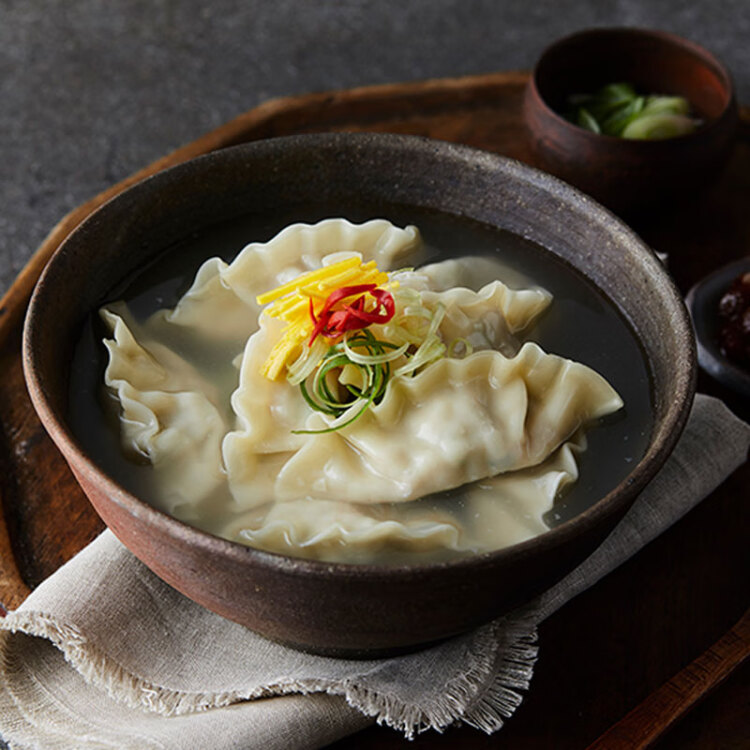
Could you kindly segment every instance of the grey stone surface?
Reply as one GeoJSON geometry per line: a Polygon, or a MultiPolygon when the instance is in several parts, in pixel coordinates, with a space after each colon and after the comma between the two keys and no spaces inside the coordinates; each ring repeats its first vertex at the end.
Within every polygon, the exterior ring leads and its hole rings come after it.
{"type": "Polygon", "coordinates": [[[264,0],[200,2],[193,0],[0,0],[0,293],[6,289],[50,228],[71,208],[150,161],[270,97],[351,86],[530,67],[545,45],[561,35],[590,25],[635,25],[660,28],[690,37],[718,53],[733,70],[742,102],[750,102],[750,0],[691,1],[687,0],[609,0],[582,2],[571,0],[345,0],[332,1],[264,0]]]}

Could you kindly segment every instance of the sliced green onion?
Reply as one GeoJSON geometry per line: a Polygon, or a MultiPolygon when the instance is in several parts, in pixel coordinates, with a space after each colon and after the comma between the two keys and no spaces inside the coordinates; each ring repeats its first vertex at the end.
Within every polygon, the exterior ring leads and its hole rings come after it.
{"type": "Polygon", "coordinates": [[[297,385],[308,378],[318,365],[328,349],[329,345],[323,338],[317,338],[313,343],[311,347],[305,346],[302,347],[303,351],[295,362],[288,366],[287,373],[287,381],[292,385],[297,385]]]}
{"type": "Polygon", "coordinates": [[[657,140],[671,138],[692,133],[695,129],[695,124],[693,120],[685,115],[669,114],[651,114],[636,119],[627,126],[622,133],[622,138],[641,140],[657,140]]]}
{"type": "Polygon", "coordinates": [[[638,95],[632,85],[627,83],[612,83],[604,86],[592,94],[573,94],[567,98],[568,111],[566,117],[579,126],[595,133],[633,139],[658,139],[669,138],[693,132],[699,124],[698,120],[689,116],[690,105],[686,99],[678,96],[638,95]],[[645,122],[646,118],[663,115],[665,119],[659,120],[650,119],[645,122]]]}
{"type": "MultiPolygon", "coordinates": [[[[336,416],[339,412],[337,410],[330,407],[325,407],[313,399],[310,395],[304,382],[300,383],[300,389],[303,396],[308,405],[314,410],[336,416]]],[[[297,431],[292,430],[292,433],[296,433],[297,431]]]]}
{"type": "Polygon", "coordinates": [[[408,350],[409,344],[405,343],[397,348],[396,345],[384,341],[379,342],[383,347],[391,349],[391,351],[374,354],[370,354],[364,355],[354,350],[350,345],[350,340],[348,336],[344,336],[342,342],[343,350],[351,362],[355,364],[368,365],[379,364],[392,361],[399,358],[408,350]]]}
{"type": "Polygon", "coordinates": [[[437,335],[437,330],[444,317],[446,310],[442,304],[438,303],[431,324],[423,341],[408,361],[394,372],[394,377],[411,373],[415,373],[418,369],[431,362],[439,358],[445,354],[446,348],[442,341],[437,335]]]}
{"type": "Polygon", "coordinates": [[[583,107],[579,107],[577,111],[576,122],[579,126],[598,134],[602,132],[598,122],[588,110],[583,107]]]}
{"type": "Polygon", "coordinates": [[[423,343],[411,358],[403,365],[393,372],[394,377],[402,376],[407,374],[414,373],[421,368],[435,360],[440,358],[446,354],[446,346],[436,336],[423,343]]]}
{"type": "Polygon", "coordinates": [[[388,361],[368,362],[354,362],[350,357],[350,353],[356,354],[355,348],[362,348],[369,352],[368,357],[389,357],[397,350],[390,342],[378,340],[369,330],[365,329],[329,348],[328,352],[316,370],[309,391],[305,381],[299,384],[303,397],[311,408],[334,417],[334,423],[322,430],[293,430],[293,434],[315,434],[335,431],[355,422],[371,404],[379,402],[383,395],[390,376],[390,366],[388,361]],[[349,383],[340,384],[353,399],[343,400],[331,390],[328,381],[329,374],[336,369],[349,366],[356,367],[362,375],[363,387],[360,389],[349,383]],[[358,405],[362,405],[353,415],[342,422],[337,421],[358,405]]]}
{"type": "Polygon", "coordinates": [[[636,97],[626,104],[620,107],[615,110],[601,122],[601,132],[606,135],[619,136],[627,125],[636,119],[643,109],[645,105],[645,97],[636,97]]]}
{"type": "MultiPolygon", "coordinates": [[[[336,344],[328,347],[324,353],[309,351],[305,360],[301,357],[291,366],[290,382],[304,374],[298,381],[304,400],[313,409],[334,418],[329,426],[320,430],[293,430],[293,434],[317,434],[333,432],[354,423],[372,405],[380,402],[392,377],[412,375],[430,363],[444,356],[449,351],[439,335],[438,330],[446,314],[446,307],[439,302],[432,310],[421,303],[421,295],[407,293],[399,295],[419,304],[412,304],[402,314],[385,324],[376,327],[388,340],[376,337],[369,328],[349,332],[336,344]],[[407,361],[391,373],[391,363],[404,357],[407,361]],[[340,373],[336,376],[336,370],[345,371],[345,377],[340,373]],[[309,360],[317,362],[311,369],[309,360]],[[335,385],[329,381],[335,377],[335,385]]],[[[455,355],[459,347],[463,346],[466,357],[474,350],[466,339],[456,339],[450,346],[450,355],[455,355]]]]}
{"type": "Polygon", "coordinates": [[[418,316],[430,320],[432,319],[433,313],[427,308],[421,305],[411,305],[404,308],[402,316],[403,319],[418,316]]]}
{"type": "Polygon", "coordinates": [[[447,353],[448,357],[459,357],[457,356],[467,357],[473,353],[473,346],[468,340],[462,337],[460,337],[453,340],[448,348],[447,353]],[[463,347],[463,354],[457,351],[458,347],[463,347]]]}
{"type": "Polygon", "coordinates": [[[642,114],[663,114],[688,115],[690,107],[688,101],[684,97],[670,96],[649,96],[644,107],[642,114]]]}
{"type": "Polygon", "coordinates": [[[442,322],[443,319],[446,313],[446,308],[442,303],[438,303],[436,306],[431,324],[427,334],[429,336],[436,334],[437,330],[442,322]]]}
{"type": "Polygon", "coordinates": [[[619,82],[605,85],[597,92],[597,97],[603,102],[610,106],[615,107],[628,103],[634,99],[637,95],[633,86],[628,83],[619,82]]]}

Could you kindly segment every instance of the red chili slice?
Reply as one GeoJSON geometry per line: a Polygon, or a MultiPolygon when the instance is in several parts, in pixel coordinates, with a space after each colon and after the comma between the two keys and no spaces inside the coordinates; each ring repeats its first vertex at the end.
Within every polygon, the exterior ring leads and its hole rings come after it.
{"type": "Polygon", "coordinates": [[[311,297],[309,305],[310,314],[314,327],[307,346],[311,346],[317,336],[321,334],[328,338],[336,338],[348,331],[362,329],[374,323],[387,323],[395,314],[395,303],[391,294],[385,290],[377,288],[376,284],[364,284],[339,288],[329,295],[316,316],[311,297]],[[365,293],[371,294],[377,302],[375,309],[369,312],[365,310],[365,293]],[[356,294],[361,294],[355,301],[336,310],[330,309],[337,303],[356,294]]]}

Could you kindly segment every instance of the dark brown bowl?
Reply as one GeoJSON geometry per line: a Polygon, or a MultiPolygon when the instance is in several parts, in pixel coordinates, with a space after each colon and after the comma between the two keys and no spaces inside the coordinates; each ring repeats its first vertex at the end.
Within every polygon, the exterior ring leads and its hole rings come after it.
{"type": "Polygon", "coordinates": [[[534,70],[525,93],[524,115],[537,165],[579,188],[622,216],[629,218],[660,212],[704,186],[718,173],[730,154],[739,121],[738,109],[730,74],[717,58],[697,44],[665,32],[631,28],[585,30],[556,42],[543,53],[534,70]],[[631,82],[639,92],[685,96],[703,123],[693,134],[656,141],[631,140],[593,133],[566,120],[560,113],[564,111],[566,98],[571,94],[592,92],[612,82],[631,82]]]}
{"type": "Polygon", "coordinates": [[[598,545],[668,456],[685,422],[694,391],[695,359],[690,323],[680,297],[658,261],[637,236],[600,206],[558,180],[503,157],[452,144],[404,136],[335,134],[274,139],[216,152],[161,173],[131,188],[98,210],[65,241],[48,265],[32,297],[24,334],[24,364],[29,391],[38,414],[102,518],[123,543],[161,578],[202,605],[271,638],[317,651],[362,655],[409,648],[458,633],[497,616],[562,577],[598,545]],[[194,231],[250,212],[285,212],[318,203],[348,205],[353,195],[372,206],[387,204],[422,208],[474,219],[528,238],[565,260],[594,282],[630,323],[643,348],[653,380],[654,428],[645,454],[624,480],[588,510],[540,537],[503,550],[452,563],[392,567],[322,563],[260,552],[192,528],[150,507],[114,481],[83,450],[66,420],[68,364],[85,317],[102,303],[110,290],[159,252],[194,231]]]}

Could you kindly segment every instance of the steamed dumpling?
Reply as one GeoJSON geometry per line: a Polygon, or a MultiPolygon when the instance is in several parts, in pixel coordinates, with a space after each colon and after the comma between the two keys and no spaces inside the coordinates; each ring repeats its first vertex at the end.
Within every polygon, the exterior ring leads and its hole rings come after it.
{"type": "MultiPolygon", "coordinates": [[[[591,422],[623,406],[613,387],[589,367],[547,353],[524,339],[552,300],[548,292],[502,268],[496,259],[464,257],[397,272],[393,278],[440,322],[437,331],[444,342],[460,342],[464,358],[444,357],[428,365],[416,375],[393,376],[380,403],[371,405],[356,422],[331,432],[313,432],[346,422],[348,413],[335,419],[312,409],[295,385],[263,376],[262,369],[280,335],[283,323],[262,313],[256,296],[307,272],[352,256],[375,261],[382,271],[413,264],[422,244],[416,227],[399,228],[379,219],[356,225],[342,219],[292,225],[267,242],[248,245],[230,265],[215,257],[203,263],[190,289],[175,306],[138,323],[119,302],[101,311],[110,335],[105,383],[119,403],[122,449],[152,463],[155,504],[178,517],[221,536],[265,549],[319,559],[372,563],[413,555],[441,556],[499,548],[546,531],[544,517],[563,488],[578,479],[577,457],[585,446],[582,430],[591,422]],[[434,495],[458,487],[453,496],[434,495]]],[[[398,334],[393,322],[370,326],[376,337],[393,342],[398,334]]]]}
{"type": "MultiPolygon", "coordinates": [[[[581,426],[622,407],[622,401],[606,380],[586,366],[543,352],[537,345],[528,342],[514,358],[487,349],[460,360],[443,358],[414,377],[399,377],[392,380],[381,403],[370,407],[357,421],[334,432],[304,435],[305,442],[283,466],[275,483],[275,497],[281,501],[305,497],[361,503],[404,502],[477,480],[539,464],[581,426]]],[[[233,481],[233,466],[244,457],[225,449],[225,459],[232,492],[241,503],[242,487],[233,481]]],[[[315,411],[305,424],[306,430],[329,427],[335,420],[315,411]]]]}
{"type": "Polygon", "coordinates": [[[383,560],[383,552],[387,551],[389,561],[397,562],[401,555],[430,553],[433,558],[441,554],[479,552],[509,545],[535,537],[548,529],[545,518],[562,490],[577,480],[578,472],[576,457],[585,447],[585,439],[580,432],[538,466],[489,478],[464,488],[462,499],[452,498],[447,501],[420,500],[395,506],[353,504],[348,502],[304,499],[269,504],[238,516],[219,530],[221,535],[262,549],[315,559],[330,559],[340,555],[343,546],[348,562],[372,563],[383,560]],[[459,507],[446,507],[451,502],[459,507]]]}
{"type": "Polygon", "coordinates": [[[421,293],[422,303],[433,310],[437,304],[442,304],[446,311],[440,326],[441,335],[447,342],[459,339],[466,341],[474,349],[496,349],[508,355],[515,353],[517,346],[516,336],[533,323],[552,301],[549,293],[541,289],[512,290],[501,281],[492,281],[476,292],[464,287],[456,287],[441,292],[426,290],[421,293]]]}
{"type": "Polygon", "coordinates": [[[292,553],[311,558],[326,558],[345,545],[351,558],[361,562],[370,562],[374,552],[386,547],[392,550],[409,549],[412,553],[443,549],[461,551],[466,549],[460,522],[448,512],[431,510],[396,519],[392,513],[384,512],[382,507],[371,510],[343,501],[299,499],[290,502],[270,504],[267,511],[259,514],[254,519],[242,518],[232,523],[227,531],[231,537],[269,551],[292,553]]]}
{"type": "MultiPolygon", "coordinates": [[[[294,463],[279,470],[285,479],[276,483],[270,498],[283,500],[312,496],[323,499],[341,499],[362,502],[345,494],[346,472],[340,476],[342,488],[330,494],[330,488],[318,491],[313,485],[299,491],[311,477],[310,472],[301,474],[295,488],[288,478],[309,456],[314,460],[339,443],[335,434],[329,438],[297,434],[294,430],[326,428],[319,420],[320,414],[312,411],[298,388],[292,387],[284,380],[270,380],[261,373],[262,367],[281,331],[281,322],[261,314],[259,331],[250,336],[242,359],[239,387],[232,397],[232,405],[238,421],[238,429],[228,434],[223,444],[223,455],[232,494],[240,507],[251,507],[269,501],[268,482],[256,478],[266,473],[265,465],[270,455],[287,452],[294,463]],[[291,451],[301,454],[292,459],[291,451]]],[[[446,341],[463,338],[475,349],[499,349],[512,353],[517,350],[516,332],[527,327],[549,305],[550,295],[542,290],[512,290],[495,280],[477,292],[464,288],[456,288],[441,292],[420,291],[425,307],[444,306],[445,314],[438,330],[446,341]]],[[[368,482],[370,502],[388,502],[411,499],[439,489],[439,485],[424,487],[416,482],[409,491],[397,489],[393,486],[378,500],[378,492],[385,489],[382,483],[363,475],[352,466],[351,479],[365,478],[368,482]]],[[[348,448],[345,452],[335,447],[335,457],[323,462],[326,467],[333,461],[344,462],[355,459],[358,448],[348,448]]],[[[377,337],[392,341],[389,324],[371,327],[377,337]]],[[[411,287],[414,278],[411,274],[406,277],[399,275],[402,285],[411,287]]],[[[463,483],[454,481],[444,485],[443,489],[463,483]]],[[[398,432],[401,428],[395,424],[385,428],[398,432]]],[[[278,467],[279,455],[273,458],[278,467]]]]}
{"type": "Polygon", "coordinates": [[[178,505],[201,501],[225,481],[219,447],[228,427],[221,413],[219,394],[190,364],[159,342],[151,341],[141,332],[138,342],[131,329],[137,330],[137,325],[131,320],[121,305],[102,309],[101,316],[113,338],[104,341],[109,353],[109,362],[105,371],[105,382],[120,402],[121,441],[125,452],[148,459],[153,465],[164,508],[173,512],[178,505]]]}
{"type": "Polygon", "coordinates": [[[387,221],[375,219],[356,226],[345,219],[335,218],[321,221],[313,225],[298,223],[287,227],[268,242],[248,244],[229,265],[219,258],[210,258],[200,268],[192,285],[173,310],[157,314],[172,324],[188,327],[205,335],[244,342],[251,333],[257,329],[260,307],[256,302],[257,296],[304,273],[322,267],[324,256],[329,256],[329,262],[339,260],[347,254],[357,254],[366,261],[374,260],[380,269],[389,270],[402,258],[420,248],[421,240],[417,227],[399,228],[387,221]]]}

